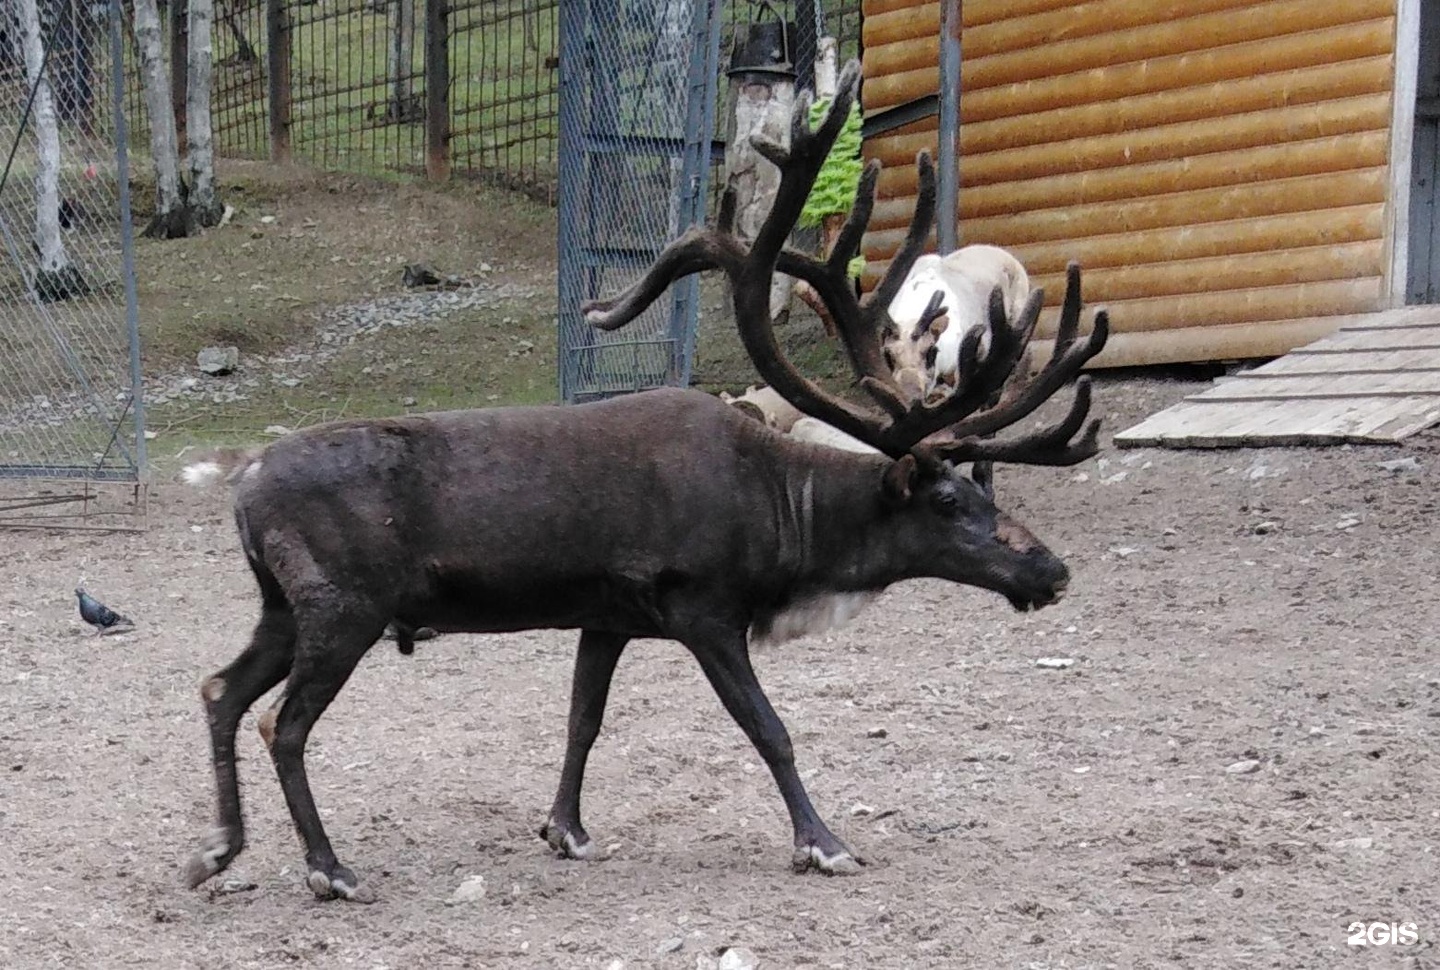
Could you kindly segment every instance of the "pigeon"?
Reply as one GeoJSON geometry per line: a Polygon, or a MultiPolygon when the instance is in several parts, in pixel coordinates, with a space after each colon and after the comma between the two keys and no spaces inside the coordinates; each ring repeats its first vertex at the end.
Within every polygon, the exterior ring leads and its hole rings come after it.
{"type": "Polygon", "coordinates": [[[75,592],[77,596],[80,615],[82,619],[93,627],[99,635],[127,632],[134,629],[134,623],[128,618],[114,611],[89,595],[81,588],[76,588],[75,592]]]}

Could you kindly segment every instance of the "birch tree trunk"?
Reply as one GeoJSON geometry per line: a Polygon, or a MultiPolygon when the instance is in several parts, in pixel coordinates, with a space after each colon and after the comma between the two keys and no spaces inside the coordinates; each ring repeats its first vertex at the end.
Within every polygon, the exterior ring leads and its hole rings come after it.
{"type": "Polygon", "coordinates": [[[392,87],[391,103],[387,113],[390,121],[400,122],[414,120],[418,114],[418,104],[413,95],[414,48],[416,25],[415,0],[395,0],[392,6],[394,13],[393,31],[389,52],[389,71],[392,87]]]}
{"type": "Polygon", "coordinates": [[[211,111],[211,82],[213,62],[213,0],[188,0],[188,62],[186,106],[190,181],[189,201],[201,226],[211,227],[218,226],[224,207],[217,197],[214,169],[213,135],[211,111]]]}
{"type": "Polygon", "coordinates": [[[150,122],[152,158],[156,177],[156,212],[143,234],[156,238],[179,238],[194,235],[197,230],[194,214],[188,205],[186,188],[180,177],[175,118],[170,96],[170,81],[162,41],[162,28],[156,0],[134,0],[134,31],[141,61],[142,83],[150,122]]]}
{"type": "Polygon", "coordinates": [[[59,179],[60,163],[60,141],[53,94],[44,70],[45,58],[37,0],[17,0],[16,12],[28,85],[35,92],[30,122],[36,134],[37,149],[35,246],[39,259],[34,286],[41,299],[49,301],[62,300],[85,292],[87,288],[80,273],[70,260],[61,235],[59,179]]]}

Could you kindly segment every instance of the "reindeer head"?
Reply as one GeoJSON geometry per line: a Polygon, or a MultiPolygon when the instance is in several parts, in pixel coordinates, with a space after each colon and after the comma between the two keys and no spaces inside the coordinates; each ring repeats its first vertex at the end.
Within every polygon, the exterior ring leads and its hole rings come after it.
{"type": "MultiPolygon", "coordinates": [[[[935,217],[935,178],[928,152],[918,154],[919,190],[915,214],[903,243],[876,289],[863,302],[856,296],[846,269],[858,250],[873,207],[879,162],[868,163],[855,204],[828,258],[820,260],[784,246],[857,91],[860,66],[852,61],[841,76],[838,94],[818,129],[810,129],[808,96],[796,100],[789,148],[755,137],[755,148],[781,169],[781,182],[769,215],[749,245],[734,234],[735,198],[726,193],[715,228],[693,227],[667,247],[640,279],[614,299],[589,301],[583,308],[588,323],[612,331],[642,313],[676,278],[716,267],[728,275],[740,338],[763,380],[793,406],[865,443],[890,459],[877,483],[878,499],[894,510],[884,548],[905,557],[911,574],[935,576],[997,590],[1019,608],[1043,605],[1063,593],[1068,576],[1063,564],[1027,531],[996,509],[988,479],[989,462],[1070,465],[1096,453],[1099,420],[1086,422],[1091,397],[1088,378],[1078,377],[1073,403],[1061,421],[1008,440],[994,435],[1029,416],[1103,348],[1108,334],[1108,314],[1098,311],[1089,336],[1077,340],[1081,311],[1079,266],[1071,262],[1051,358],[1035,375],[1017,374],[1040,314],[1044,293],[1032,290],[1017,314],[1008,314],[1000,287],[990,293],[987,325],[973,325],[959,338],[953,392],[939,397],[896,373],[882,347],[888,311],[923,251],[935,217]],[[807,282],[823,301],[870,406],[824,390],[801,375],[778,347],[769,310],[770,283],[777,270],[807,282]],[[977,463],[971,479],[956,473],[955,464],[977,463]]],[[[945,294],[933,291],[909,340],[924,358],[945,329],[945,294]]]]}

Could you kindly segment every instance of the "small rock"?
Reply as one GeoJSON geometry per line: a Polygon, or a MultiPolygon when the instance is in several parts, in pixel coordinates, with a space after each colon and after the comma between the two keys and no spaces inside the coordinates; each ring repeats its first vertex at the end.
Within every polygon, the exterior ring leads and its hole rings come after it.
{"type": "Polygon", "coordinates": [[[1137,548],[1126,546],[1116,546],[1109,548],[1109,552],[1121,558],[1126,558],[1138,552],[1137,548]]]}
{"type": "Polygon", "coordinates": [[[1252,533],[1258,535],[1264,535],[1272,533],[1279,529],[1279,523],[1267,520],[1256,524],[1252,528],[1252,533]]]}
{"type": "Polygon", "coordinates": [[[1412,472],[1418,472],[1422,469],[1416,457],[1410,456],[1384,461],[1377,463],[1378,467],[1385,471],[1393,473],[1412,472]]]}
{"type": "Polygon", "coordinates": [[[679,951],[684,946],[684,938],[676,937],[665,940],[657,946],[655,951],[657,955],[663,955],[679,951]]]}
{"type": "Polygon", "coordinates": [[[622,959],[616,958],[608,962],[605,967],[605,970],[625,970],[625,963],[622,959]]]}
{"type": "Polygon", "coordinates": [[[485,881],[483,875],[472,875],[463,880],[447,900],[447,905],[453,905],[471,902],[482,899],[486,893],[485,881]]]}
{"type": "Polygon", "coordinates": [[[1233,774],[1248,774],[1258,772],[1261,766],[1261,762],[1254,759],[1246,759],[1228,765],[1225,769],[1226,773],[1233,774]]]}
{"type": "Polygon", "coordinates": [[[1072,667],[1077,662],[1075,658],[1063,657],[1043,657],[1035,660],[1033,664],[1037,667],[1047,669],[1064,669],[1072,667]]]}
{"type": "Polygon", "coordinates": [[[861,817],[873,814],[875,808],[860,802],[856,802],[850,809],[850,813],[851,817],[861,817]]]}
{"type": "Polygon", "coordinates": [[[493,268],[490,263],[485,262],[481,262],[479,269],[482,272],[491,272],[493,268]]]}
{"type": "Polygon", "coordinates": [[[871,739],[882,739],[888,737],[888,730],[883,727],[873,727],[867,731],[866,736],[871,739]]]}
{"type": "Polygon", "coordinates": [[[239,349],[233,346],[222,347],[216,346],[202,349],[197,355],[197,367],[201,372],[214,376],[224,376],[234,371],[239,366],[239,349]]]}
{"type": "Polygon", "coordinates": [[[288,435],[292,430],[282,425],[275,424],[264,427],[262,434],[269,436],[274,436],[278,437],[288,435]]]}
{"type": "Polygon", "coordinates": [[[404,266],[402,277],[402,284],[408,287],[417,287],[437,284],[441,282],[441,277],[431,266],[425,263],[417,263],[404,266]]]}
{"type": "Polygon", "coordinates": [[[402,399],[402,406],[407,407],[414,407],[417,403],[417,399],[410,396],[408,396],[402,399]]]}
{"type": "Polygon", "coordinates": [[[215,891],[219,894],[235,894],[254,890],[258,888],[256,883],[244,879],[236,878],[228,878],[215,891]]]}
{"type": "Polygon", "coordinates": [[[277,222],[277,217],[273,215],[260,216],[259,223],[266,225],[271,225],[277,222]]]}
{"type": "Polygon", "coordinates": [[[755,970],[759,965],[759,959],[753,952],[743,948],[729,948],[721,955],[718,965],[718,970],[755,970]]]}
{"type": "Polygon", "coordinates": [[[1337,530],[1347,530],[1359,525],[1361,520],[1355,516],[1345,516],[1335,526],[1337,530]]]}
{"type": "Polygon", "coordinates": [[[1092,770],[1091,766],[1079,766],[1072,769],[1072,772],[1078,774],[1086,774],[1092,770]]]}
{"type": "Polygon", "coordinates": [[[1367,850],[1373,847],[1374,843],[1374,839],[1370,837],[1356,837],[1339,840],[1332,843],[1332,848],[1343,850],[1367,850]]]}

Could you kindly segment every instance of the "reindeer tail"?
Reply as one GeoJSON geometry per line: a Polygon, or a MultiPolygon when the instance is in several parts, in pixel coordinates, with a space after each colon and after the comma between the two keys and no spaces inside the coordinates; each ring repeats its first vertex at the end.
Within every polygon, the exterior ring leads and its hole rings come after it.
{"type": "Polygon", "coordinates": [[[180,474],[180,480],[189,485],[197,487],[207,487],[223,479],[228,484],[234,485],[245,473],[258,464],[263,448],[222,448],[209,453],[204,457],[185,466],[180,474]]]}

